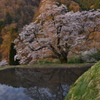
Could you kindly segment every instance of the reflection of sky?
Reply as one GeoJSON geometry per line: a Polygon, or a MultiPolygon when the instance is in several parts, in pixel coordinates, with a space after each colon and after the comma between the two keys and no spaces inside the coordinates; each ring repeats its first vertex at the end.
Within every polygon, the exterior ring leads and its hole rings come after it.
{"type": "Polygon", "coordinates": [[[14,88],[10,86],[2,85],[0,83],[0,100],[34,100],[32,99],[23,93],[24,89],[25,88],[14,88]]]}
{"type": "Polygon", "coordinates": [[[56,89],[52,90],[51,90],[48,88],[38,87],[38,86],[27,88],[29,89],[25,88],[15,88],[11,86],[3,85],[0,84],[0,100],[62,100],[66,95],[68,91],[69,87],[66,85],[61,85],[56,87],[56,89]]]}

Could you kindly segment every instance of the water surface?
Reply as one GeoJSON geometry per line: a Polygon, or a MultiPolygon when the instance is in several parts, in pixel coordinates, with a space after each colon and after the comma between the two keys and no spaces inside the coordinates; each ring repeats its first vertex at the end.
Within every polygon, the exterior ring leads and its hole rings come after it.
{"type": "Polygon", "coordinates": [[[76,68],[66,68],[68,69],[62,68],[39,68],[35,69],[29,68],[11,68],[13,69],[8,69],[0,71],[0,100],[63,100],[67,94],[69,89],[70,85],[74,83],[77,78],[84,72],[89,68],[80,68],[82,69],[76,68]]]}

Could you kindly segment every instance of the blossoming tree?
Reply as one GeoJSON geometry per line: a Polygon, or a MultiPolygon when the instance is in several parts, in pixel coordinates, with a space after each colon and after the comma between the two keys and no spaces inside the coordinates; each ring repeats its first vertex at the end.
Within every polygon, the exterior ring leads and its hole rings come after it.
{"type": "Polygon", "coordinates": [[[69,12],[68,13],[67,9],[65,5],[62,5],[58,7],[56,3],[53,3],[49,1],[47,1],[45,5],[41,7],[40,8],[40,12],[41,12],[37,18],[36,17],[36,21],[31,23],[23,28],[22,32],[18,35],[20,36],[13,42],[17,45],[15,47],[17,51],[17,55],[15,57],[16,59],[20,59],[20,63],[22,64],[33,63],[39,60],[39,59],[46,58],[50,57],[58,59],[62,62],[67,62],[68,58],[68,55],[74,47],[78,45],[82,45],[88,38],[90,33],[97,30],[95,29],[100,26],[100,10],[94,11],[86,11],[78,12],[74,13],[73,11],[69,12]]]}

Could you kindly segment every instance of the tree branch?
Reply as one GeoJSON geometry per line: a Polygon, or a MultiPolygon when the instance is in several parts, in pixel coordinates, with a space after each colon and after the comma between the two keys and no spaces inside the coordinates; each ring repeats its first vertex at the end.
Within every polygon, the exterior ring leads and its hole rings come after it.
{"type": "Polygon", "coordinates": [[[47,47],[48,46],[42,46],[36,49],[34,49],[29,46],[28,46],[31,50],[32,51],[37,51],[47,47]]]}
{"type": "Polygon", "coordinates": [[[53,52],[57,57],[61,57],[61,56],[54,47],[50,44],[49,45],[53,52]]]}

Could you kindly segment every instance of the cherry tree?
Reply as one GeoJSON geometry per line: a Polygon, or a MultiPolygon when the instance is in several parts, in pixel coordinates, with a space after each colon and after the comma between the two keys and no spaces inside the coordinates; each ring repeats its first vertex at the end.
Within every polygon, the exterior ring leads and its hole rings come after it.
{"type": "Polygon", "coordinates": [[[20,36],[13,42],[17,45],[15,47],[17,51],[17,56],[16,54],[15,59],[20,59],[20,63],[22,64],[33,63],[39,60],[40,59],[47,58],[49,57],[58,59],[62,62],[67,62],[68,58],[68,55],[74,47],[78,45],[82,45],[87,40],[90,33],[97,30],[95,29],[100,26],[100,10],[94,11],[86,11],[78,12],[74,13],[73,11],[69,12],[68,11],[65,5],[62,5],[58,7],[56,2],[54,3],[47,1],[47,4],[43,5],[45,6],[40,7],[40,14],[37,18],[36,21],[31,23],[23,28],[22,32],[18,35],[20,36]]]}
{"type": "Polygon", "coordinates": [[[0,67],[4,66],[2,67],[4,67],[8,65],[8,62],[6,60],[2,60],[1,62],[0,60],[0,67]]]}

